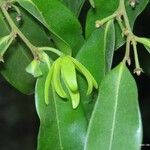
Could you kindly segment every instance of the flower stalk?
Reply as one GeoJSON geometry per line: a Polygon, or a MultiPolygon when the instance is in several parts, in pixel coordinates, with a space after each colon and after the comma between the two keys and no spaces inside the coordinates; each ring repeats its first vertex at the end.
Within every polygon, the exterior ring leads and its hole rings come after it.
{"type": "MultiPolygon", "coordinates": [[[[125,0],[120,0],[118,9],[111,15],[101,20],[97,20],[95,24],[96,28],[98,28],[100,27],[110,20],[115,19],[117,22],[122,32],[122,37],[126,36],[126,50],[125,55],[123,61],[128,63],[128,65],[131,65],[130,52],[130,45],[132,45],[134,53],[135,64],[135,68],[134,73],[137,73],[135,74],[140,75],[142,71],[141,67],[140,67],[138,55],[137,50],[137,42],[147,45],[150,47],[150,43],[149,41],[142,38],[140,38],[134,35],[131,28],[129,20],[125,6],[125,0]]],[[[134,0],[130,1],[130,4],[135,7],[135,6],[137,3],[137,1],[136,0],[132,1],[134,0]]]]}

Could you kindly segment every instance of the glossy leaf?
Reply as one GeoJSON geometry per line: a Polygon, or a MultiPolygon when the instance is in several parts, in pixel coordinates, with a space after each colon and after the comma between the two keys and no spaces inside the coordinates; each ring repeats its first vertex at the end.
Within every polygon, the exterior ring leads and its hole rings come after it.
{"type": "MultiPolygon", "coordinates": [[[[92,34],[85,44],[83,46],[79,52],[76,58],[89,70],[94,77],[98,83],[99,86],[101,82],[105,75],[110,69],[111,68],[113,55],[115,42],[115,32],[114,25],[113,21],[111,21],[103,28],[98,29],[92,33],[92,34]]],[[[90,115],[95,102],[95,98],[97,97],[97,93],[95,90],[91,95],[87,96],[86,95],[86,88],[87,90],[86,82],[82,76],[78,76],[79,80],[79,87],[81,95],[81,100],[85,109],[86,113],[88,118],[90,118],[90,115]]]]}
{"type": "Polygon", "coordinates": [[[101,149],[110,150],[119,150],[121,145],[121,150],[128,150],[126,149],[135,150],[139,150],[142,138],[141,119],[139,111],[138,98],[137,93],[137,89],[136,84],[132,76],[126,67],[122,62],[121,64],[111,71],[105,78],[101,83],[99,95],[92,114],[87,133],[87,138],[84,150],[97,150],[101,149]]]}
{"type": "MultiPolygon", "coordinates": [[[[95,21],[101,19],[102,19],[110,15],[116,11],[119,5],[119,0],[110,0],[104,1],[106,0],[95,0],[95,4],[96,8],[94,9],[90,9],[87,16],[86,29],[86,37],[88,38],[92,33],[95,29],[95,21]]],[[[125,3],[131,27],[133,27],[135,21],[137,17],[143,10],[146,6],[148,2],[148,0],[144,0],[138,3],[140,4],[136,5],[135,9],[131,8],[131,6],[129,6],[128,0],[126,0],[125,3]]],[[[122,37],[121,31],[116,22],[116,40],[116,49],[123,45],[125,41],[124,40],[122,37]]]]}
{"type": "Polygon", "coordinates": [[[115,31],[114,22],[115,21],[111,20],[106,24],[104,38],[104,44],[105,56],[106,70],[105,72],[107,73],[111,70],[113,58],[114,51],[115,47],[115,42],[116,40],[115,35],[115,31]]]}
{"type": "Polygon", "coordinates": [[[71,52],[71,48],[57,33],[51,28],[49,26],[46,22],[43,16],[43,15],[36,5],[30,0],[17,0],[17,1],[21,7],[22,7],[26,10],[39,21],[46,27],[50,30],[50,33],[53,38],[54,41],[58,48],[59,48],[64,52],[70,54],[71,52]]]}
{"type": "Polygon", "coordinates": [[[104,76],[105,76],[105,61],[104,46],[102,41],[104,41],[104,31],[103,29],[99,29],[93,32],[93,33],[87,41],[82,47],[76,57],[76,59],[84,65],[91,73],[94,77],[98,83],[99,84],[104,76]]]}
{"type": "MultiPolygon", "coordinates": [[[[35,81],[33,77],[25,71],[25,69],[33,59],[31,55],[30,51],[22,41],[18,38],[11,46],[8,50],[4,57],[5,61],[1,69],[1,73],[7,81],[11,84],[17,89],[23,93],[28,94],[33,93],[35,81]]],[[[45,33],[42,27],[40,27],[40,24],[29,15],[25,13],[21,10],[22,15],[23,23],[20,27],[21,30],[30,41],[37,46],[47,46],[51,45],[49,39],[45,33]],[[32,29],[31,27],[32,25],[32,29]]],[[[10,31],[9,30],[7,25],[1,14],[0,21],[0,28],[1,34],[0,36],[4,36],[9,34],[10,31]]],[[[12,17],[15,18],[15,14],[12,14],[12,17]]]]}
{"type": "Polygon", "coordinates": [[[50,31],[52,30],[53,31],[58,35],[67,43],[71,46],[74,56],[78,51],[79,49],[82,45],[84,41],[82,34],[82,31],[81,26],[79,22],[72,12],[58,0],[45,0],[44,4],[43,1],[39,0],[33,0],[33,1],[41,12],[47,23],[50,31]]]}
{"type": "Polygon", "coordinates": [[[47,67],[43,65],[43,76],[38,78],[36,85],[35,94],[36,92],[35,98],[36,102],[36,106],[37,112],[39,116],[41,124],[40,125],[40,129],[38,137],[38,150],[47,150],[52,148],[54,150],[60,150],[64,149],[79,150],[83,149],[84,142],[86,134],[87,123],[84,114],[83,110],[81,106],[81,105],[75,110],[73,110],[71,104],[71,100],[67,101],[65,101],[58,96],[53,89],[49,88],[49,105],[46,105],[44,99],[44,89],[46,77],[48,72],[47,67]]]}
{"type": "Polygon", "coordinates": [[[108,71],[111,67],[113,55],[115,42],[115,32],[114,25],[113,21],[111,21],[103,28],[95,30],[88,40],[87,41],[80,50],[76,58],[84,65],[85,65],[92,74],[98,83],[100,83],[103,78],[108,71]]]}
{"type": "Polygon", "coordinates": [[[95,29],[95,22],[96,20],[100,20],[110,15],[115,12],[115,11],[118,7],[119,3],[119,0],[106,0],[108,1],[102,0],[95,0],[95,7],[96,7],[95,9],[91,8],[88,13],[87,17],[86,26],[86,38],[88,38],[92,33],[95,29]]]}
{"type": "Polygon", "coordinates": [[[81,9],[85,1],[86,0],[59,0],[62,2],[73,12],[76,16],[79,16],[81,9]]]}
{"type": "Polygon", "coordinates": [[[26,10],[37,19],[44,25],[47,26],[46,22],[43,17],[41,12],[40,12],[36,6],[32,1],[33,0],[16,0],[19,4],[19,5],[25,9],[26,10]]]}

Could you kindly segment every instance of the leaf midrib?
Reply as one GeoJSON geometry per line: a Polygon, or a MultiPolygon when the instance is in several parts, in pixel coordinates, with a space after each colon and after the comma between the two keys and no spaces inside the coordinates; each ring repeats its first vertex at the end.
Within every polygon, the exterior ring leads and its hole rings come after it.
{"type": "Polygon", "coordinates": [[[57,126],[58,134],[59,142],[60,150],[64,149],[63,148],[62,140],[60,130],[59,120],[57,108],[56,99],[56,94],[53,88],[52,89],[54,99],[54,103],[55,107],[54,105],[55,109],[56,118],[57,126]]]}
{"type": "Polygon", "coordinates": [[[117,79],[117,84],[118,86],[116,88],[116,94],[115,92],[116,96],[115,99],[116,99],[114,107],[113,119],[111,131],[110,141],[109,146],[109,150],[111,150],[113,142],[114,137],[114,133],[116,121],[116,116],[117,112],[118,102],[119,98],[118,100],[119,94],[119,89],[121,81],[123,70],[123,66],[121,66],[119,72],[118,81],[117,79]]]}

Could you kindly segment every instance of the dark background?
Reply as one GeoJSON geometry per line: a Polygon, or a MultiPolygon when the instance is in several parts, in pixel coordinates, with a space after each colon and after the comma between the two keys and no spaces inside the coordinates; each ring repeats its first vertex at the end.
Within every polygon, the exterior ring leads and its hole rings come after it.
{"type": "MultiPolygon", "coordinates": [[[[0,76],[0,150],[36,150],[36,140],[38,132],[39,122],[36,112],[34,104],[34,96],[27,96],[20,93],[8,84],[2,76],[0,76]]],[[[140,62],[143,67],[145,73],[138,77],[134,75],[137,82],[139,93],[139,101],[142,115],[144,134],[143,140],[143,144],[150,144],[150,121],[149,123],[150,117],[150,75],[150,56],[143,47],[139,45],[138,48],[139,52],[140,62]]],[[[143,36],[150,38],[150,3],[145,10],[138,18],[135,24],[134,32],[136,35],[143,36]]],[[[118,63],[118,56],[123,59],[124,50],[124,46],[115,54],[114,61],[114,65],[118,63]]],[[[83,16],[85,15],[88,5],[86,4],[83,9],[80,18],[83,23],[83,16]]],[[[143,147],[143,149],[148,150],[150,149],[150,145],[149,147],[143,147]]],[[[133,70],[133,66],[131,66],[130,69],[133,70]]]]}

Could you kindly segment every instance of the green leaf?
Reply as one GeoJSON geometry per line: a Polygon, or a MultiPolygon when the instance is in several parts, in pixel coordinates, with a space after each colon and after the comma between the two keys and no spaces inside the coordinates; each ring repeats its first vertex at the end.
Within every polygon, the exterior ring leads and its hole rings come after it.
{"type": "Polygon", "coordinates": [[[40,0],[33,0],[33,1],[41,12],[47,23],[50,31],[52,30],[53,31],[58,35],[67,43],[68,43],[73,51],[73,55],[75,55],[78,51],[79,49],[82,45],[84,41],[82,34],[82,31],[81,26],[79,22],[73,13],[59,1],[57,0],[45,0],[44,3],[40,0]]]}
{"type": "Polygon", "coordinates": [[[66,5],[77,17],[79,16],[81,9],[85,1],[86,0],[59,0],[66,5]]]}
{"type": "Polygon", "coordinates": [[[84,145],[84,140],[85,140],[87,124],[82,107],[80,104],[76,110],[72,109],[71,102],[71,100],[67,101],[65,101],[58,96],[54,90],[50,88],[49,91],[49,105],[46,105],[44,99],[44,90],[46,77],[48,72],[47,67],[43,65],[42,69],[44,75],[37,80],[35,93],[36,105],[37,112],[39,116],[41,124],[40,125],[40,129],[38,137],[38,150],[48,150],[52,148],[54,150],[60,150],[64,149],[69,150],[82,150],[84,145]]]}
{"type": "Polygon", "coordinates": [[[87,138],[85,146],[85,150],[97,150],[101,149],[110,150],[119,150],[121,145],[121,150],[128,150],[126,149],[135,150],[139,150],[141,145],[142,134],[141,119],[140,115],[138,102],[137,89],[136,84],[132,76],[126,67],[122,62],[121,64],[111,71],[106,77],[101,84],[100,89],[99,95],[92,114],[87,133],[87,138]]]}
{"type": "Polygon", "coordinates": [[[115,29],[114,22],[115,21],[111,20],[106,24],[104,38],[104,45],[105,57],[106,69],[105,69],[106,71],[104,72],[108,73],[111,69],[112,65],[113,57],[115,46],[115,40],[116,42],[115,33],[115,29]]]}
{"type": "Polygon", "coordinates": [[[53,38],[54,41],[58,48],[59,48],[64,52],[68,54],[72,53],[71,52],[71,48],[68,44],[68,43],[65,42],[53,29],[49,27],[44,18],[43,15],[34,3],[30,0],[17,0],[17,1],[21,7],[25,9],[26,10],[39,21],[46,27],[50,30],[50,33],[53,38]]]}
{"type": "MultiPolygon", "coordinates": [[[[22,41],[18,38],[11,46],[6,53],[4,57],[5,61],[4,65],[1,68],[1,73],[8,82],[18,90],[25,94],[29,94],[33,93],[35,84],[35,79],[29,74],[25,71],[25,69],[27,66],[32,60],[33,59],[30,53],[30,51],[22,41]]],[[[43,29],[40,24],[29,15],[27,14],[19,8],[21,10],[23,22],[23,24],[19,26],[21,30],[30,41],[37,46],[47,46],[51,45],[49,39],[45,33],[43,29]]],[[[4,36],[9,34],[10,31],[9,30],[7,25],[2,17],[2,13],[0,16],[0,28],[1,34],[0,36],[4,36]]],[[[12,18],[15,18],[16,14],[12,13],[12,18]]]]}
{"type": "Polygon", "coordinates": [[[101,81],[105,75],[110,69],[111,68],[113,55],[115,42],[115,32],[114,25],[113,21],[109,21],[104,28],[96,29],[87,41],[80,50],[76,57],[79,61],[80,62],[90,71],[98,83],[100,84],[101,81]]]}
{"type": "Polygon", "coordinates": [[[108,1],[102,0],[95,0],[95,7],[96,7],[95,9],[91,8],[88,13],[87,17],[86,26],[86,38],[90,38],[89,37],[95,29],[95,22],[96,20],[100,20],[110,15],[116,11],[114,10],[117,10],[119,4],[119,0],[106,0],[108,1]]]}
{"type": "Polygon", "coordinates": [[[82,47],[76,57],[76,59],[84,65],[91,73],[94,77],[98,83],[99,84],[105,75],[105,59],[104,44],[104,30],[102,29],[97,29],[97,30],[93,32],[93,33],[87,41],[82,47]]]}
{"type": "Polygon", "coordinates": [[[25,9],[26,10],[37,19],[39,20],[37,21],[40,21],[43,25],[47,26],[46,22],[43,17],[41,12],[40,12],[36,6],[32,1],[33,0],[16,0],[19,4],[19,5],[25,9]]]}
{"type": "MultiPolygon", "coordinates": [[[[91,8],[88,13],[87,17],[86,28],[86,38],[88,38],[92,33],[95,29],[95,21],[101,19],[105,18],[105,17],[109,16],[114,13],[117,9],[119,5],[119,0],[106,0],[108,1],[102,0],[95,0],[95,4],[96,8],[94,9],[91,8]]],[[[144,0],[139,2],[139,3],[134,9],[129,6],[128,0],[125,1],[127,12],[129,19],[131,27],[133,27],[135,21],[138,15],[143,11],[146,6],[148,2],[148,0],[144,0]]],[[[116,21],[116,39],[116,49],[123,45],[125,41],[122,37],[121,31],[116,21]]]]}
{"type": "MultiPolygon", "coordinates": [[[[115,32],[114,25],[113,21],[111,21],[103,28],[97,29],[97,30],[93,32],[89,39],[87,41],[83,46],[79,52],[76,58],[89,70],[94,77],[100,86],[100,84],[105,75],[110,69],[111,68],[113,55],[115,43],[115,32]]],[[[90,115],[95,102],[95,98],[97,97],[97,93],[95,90],[91,95],[87,96],[86,95],[86,90],[87,88],[85,79],[81,76],[78,76],[79,80],[79,90],[81,94],[81,100],[85,109],[86,115],[87,113],[87,118],[90,118],[90,115]]]]}

